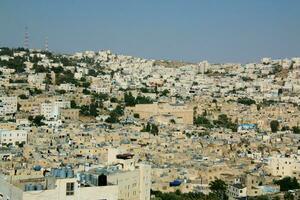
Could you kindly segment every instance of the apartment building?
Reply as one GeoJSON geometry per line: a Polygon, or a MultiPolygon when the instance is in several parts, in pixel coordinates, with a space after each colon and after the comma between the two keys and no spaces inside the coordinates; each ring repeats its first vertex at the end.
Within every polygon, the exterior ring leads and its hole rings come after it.
{"type": "Polygon", "coordinates": [[[17,97],[0,97],[0,116],[2,115],[13,114],[17,112],[17,97]]]}
{"type": "Polygon", "coordinates": [[[60,115],[60,110],[64,108],[70,108],[70,101],[53,101],[55,102],[50,102],[42,103],[41,106],[41,115],[45,115],[44,116],[47,120],[52,119],[58,119],[60,115]]]}
{"type": "Polygon", "coordinates": [[[169,115],[176,117],[176,121],[177,123],[188,124],[193,124],[193,109],[188,107],[188,106],[181,104],[158,103],[152,103],[154,104],[138,104],[134,106],[136,107],[129,107],[127,108],[133,112],[133,113],[137,113],[139,114],[141,119],[148,119],[153,116],[157,116],[162,115],[160,116],[169,115]]]}
{"type": "Polygon", "coordinates": [[[118,151],[114,151],[112,148],[107,151],[109,159],[108,163],[111,163],[106,167],[102,168],[94,169],[89,172],[91,174],[97,174],[103,177],[110,183],[118,185],[119,190],[118,199],[127,200],[150,200],[151,178],[151,166],[146,164],[140,164],[142,163],[137,164],[134,159],[134,155],[129,153],[117,154],[118,151]]]}
{"type": "Polygon", "coordinates": [[[300,164],[299,160],[295,157],[274,157],[276,156],[269,158],[268,169],[272,176],[286,177],[287,176],[293,176],[297,178],[299,177],[300,171],[300,164]]]}
{"type": "Polygon", "coordinates": [[[0,130],[0,143],[2,146],[5,145],[14,145],[23,144],[27,143],[27,131],[23,130],[0,130]]]}
{"type": "Polygon", "coordinates": [[[44,177],[42,176],[39,177],[35,176],[22,176],[18,179],[14,179],[13,181],[9,182],[9,177],[0,176],[0,199],[9,200],[73,200],[77,199],[84,200],[118,200],[118,186],[110,184],[109,185],[97,186],[88,185],[81,182],[77,178],[67,171],[67,172],[62,169],[56,170],[55,174],[51,174],[44,177]]]}

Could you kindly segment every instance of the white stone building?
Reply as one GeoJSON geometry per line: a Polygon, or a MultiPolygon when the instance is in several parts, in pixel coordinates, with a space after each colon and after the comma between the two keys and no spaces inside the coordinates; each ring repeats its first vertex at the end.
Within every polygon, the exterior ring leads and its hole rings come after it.
{"type": "Polygon", "coordinates": [[[17,112],[17,97],[0,97],[0,116],[2,115],[13,114],[17,112]]]}
{"type": "Polygon", "coordinates": [[[27,143],[27,131],[23,130],[0,130],[0,142],[1,146],[10,144],[13,145],[23,144],[27,143]]]}

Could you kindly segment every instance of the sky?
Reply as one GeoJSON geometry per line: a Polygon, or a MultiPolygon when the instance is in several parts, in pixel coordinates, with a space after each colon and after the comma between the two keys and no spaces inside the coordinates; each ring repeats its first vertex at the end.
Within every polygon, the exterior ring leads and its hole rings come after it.
{"type": "Polygon", "coordinates": [[[28,26],[30,48],[44,48],[45,38],[48,37],[49,49],[56,52],[65,53],[71,53],[79,51],[92,50],[96,51],[109,49],[118,54],[130,55],[152,59],[165,59],[198,62],[202,60],[207,60],[212,63],[235,62],[245,63],[259,61],[262,57],[285,58],[300,56],[300,0],[294,0],[47,0],[0,0],[0,46],[17,47],[23,46],[25,26],[28,26]]]}

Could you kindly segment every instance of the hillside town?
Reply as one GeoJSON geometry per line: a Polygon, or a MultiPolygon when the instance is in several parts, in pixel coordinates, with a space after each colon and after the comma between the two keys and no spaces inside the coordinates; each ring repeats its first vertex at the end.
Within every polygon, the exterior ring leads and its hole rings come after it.
{"type": "Polygon", "coordinates": [[[166,60],[154,60],[116,54],[110,51],[87,51],[70,54],[62,54],[36,49],[14,48],[1,47],[0,52],[0,200],[50,200],[54,199],[107,200],[162,200],[166,199],[207,200],[235,200],[300,199],[300,57],[281,59],[263,58],[258,62],[244,64],[234,63],[210,63],[206,61],[195,63],[166,60]]]}

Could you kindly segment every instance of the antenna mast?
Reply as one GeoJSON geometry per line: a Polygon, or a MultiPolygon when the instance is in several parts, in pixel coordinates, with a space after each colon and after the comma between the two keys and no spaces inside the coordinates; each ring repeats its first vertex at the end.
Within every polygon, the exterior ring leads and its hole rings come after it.
{"type": "Polygon", "coordinates": [[[46,37],[45,40],[45,50],[47,53],[49,49],[48,48],[48,37],[46,37]]]}
{"type": "Polygon", "coordinates": [[[25,30],[24,43],[24,47],[25,49],[29,49],[29,37],[28,28],[29,27],[25,26],[25,30]]]}

